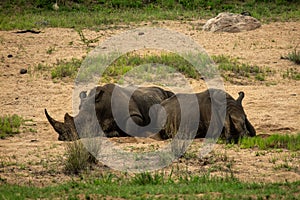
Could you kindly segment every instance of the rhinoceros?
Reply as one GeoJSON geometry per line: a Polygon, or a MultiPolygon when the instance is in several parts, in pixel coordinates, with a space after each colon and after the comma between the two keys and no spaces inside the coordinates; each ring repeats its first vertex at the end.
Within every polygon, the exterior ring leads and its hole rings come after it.
{"type": "Polygon", "coordinates": [[[136,136],[143,137],[150,136],[146,134],[153,132],[151,129],[151,124],[156,122],[150,118],[155,117],[148,114],[151,107],[174,95],[172,91],[165,90],[159,87],[133,87],[135,86],[122,87],[115,84],[106,84],[106,85],[93,88],[86,97],[86,92],[82,92],[80,95],[81,102],[79,108],[79,114],[73,117],[66,113],[64,117],[64,122],[57,121],[52,118],[45,108],[45,114],[48,120],[55,130],[59,135],[58,140],[63,141],[70,141],[85,137],[104,135],[108,137],[136,136]]]}
{"type": "Polygon", "coordinates": [[[178,98],[182,99],[183,101],[185,111],[188,115],[186,121],[194,121],[197,125],[196,133],[194,136],[199,138],[203,138],[207,136],[208,130],[210,133],[210,137],[214,139],[215,135],[225,138],[227,142],[237,142],[240,137],[247,136],[256,136],[256,131],[248,119],[242,106],[242,101],[245,95],[244,92],[239,92],[239,96],[236,100],[225,91],[217,89],[209,89],[203,92],[192,94],[177,94],[163,101],[161,105],[164,109],[159,108],[157,111],[157,123],[163,123],[163,128],[156,136],[156,138],[166,139],[174,137],[178,130],[181,120],[181,110],[182,105],[179,104],[178,98]],[[198,106],[193,105],[192,95],[195,95],[198,106]],[[212,102],[214,102],[214,108],[212,106],[212,102]],[[216,134],[219,130],[221,134],[216,134]],[[211,116],[213,112],[214,116],[211,116]],[[162,119],[163,116],[166,119],[162,119]],[[221,119],[223,115],[223,120],[221,119]]]}

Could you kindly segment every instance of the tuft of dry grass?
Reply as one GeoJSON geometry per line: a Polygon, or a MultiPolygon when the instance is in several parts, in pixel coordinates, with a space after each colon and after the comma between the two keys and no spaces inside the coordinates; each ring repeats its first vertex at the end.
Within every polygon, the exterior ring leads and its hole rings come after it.
{"type": "Polygon", "coordinates": [[[66,147],[66,154],[67,158],[64,164],[65,166],[65,170],[67,173],[74,174],[78,174],[82,172],[83,171],[87,170],[92,167],[92,165],[96,163],[97,161],[95,157],[91,154],[80,140],[76,140],[76,141],[68,143],[66,147]]]}

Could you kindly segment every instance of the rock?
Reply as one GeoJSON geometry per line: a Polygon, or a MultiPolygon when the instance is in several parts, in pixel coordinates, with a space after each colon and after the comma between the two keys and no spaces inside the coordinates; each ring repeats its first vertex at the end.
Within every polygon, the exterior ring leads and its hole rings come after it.
{"type": "Polygon", "coordinates": [[[228,32],[233,33],[253,30],[258,28],[261,27],[261,24],[257,19],[247,15],[228,13],[220,13],[215,18],[209,19],[203,27],[203,30],[207,31],[216,32],[228,32]]]}
{"type": "Polygon", "coordinates": [[[8,58],[12,58],[14,56],[12,54],[8,54],[7,56],[8,58]]]}
{"type": "Polygon", "coordinates": [[[59,5],[58,7],[57,1],[55,4],[54,3],[52,7],[53,9],[54,10],[56,11],[59,10],[59,5]]]}
{"type": "Polygon", "coordinates": [[[27,73],[27,69],[21,69],[20,72],[20,74],[26,74],[27,73]]]}

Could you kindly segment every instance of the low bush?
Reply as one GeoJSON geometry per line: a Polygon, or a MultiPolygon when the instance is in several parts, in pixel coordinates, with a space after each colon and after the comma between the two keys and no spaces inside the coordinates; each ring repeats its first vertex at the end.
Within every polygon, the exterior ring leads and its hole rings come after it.
{"type": "Polygon", "coordinates": [[[13,115],[11,116],[6,116],[0,117],[0,138],[3,139],[7,137],[12,136],[19,133],[20,131],[19,129],[21,125],[22,125],[24,121],[23,118],[17,115],[13,115]]]}
{"type": "Polygon", "coordinates": [[[72,174],[78,174],[82,172],[83,171],[87,170],[92,167],[92,165],[96,163],[96,158],[91,154],[80,140],[76,140],[78,141],[71,142],[67,144],[66,149],[66,160],[64,164],[66,172],[72,174]]]}
{"type": "Polygon", "coordinates": [[[297,52],[296,47],[292,52],[287,55],[287,59],[291,60],[292,61],[296,64],[300,65],[300,50],[298,50],[297,52]]]}
{"type": "Polygon", "coordinates": [[[57,62],[54,68],[52,69],[51,74],[52,79],[61,79],[66,77],[75,78],[80,67],[82,61],[78,59],[72,58],[71,61],[59,60],[57,62]]]}

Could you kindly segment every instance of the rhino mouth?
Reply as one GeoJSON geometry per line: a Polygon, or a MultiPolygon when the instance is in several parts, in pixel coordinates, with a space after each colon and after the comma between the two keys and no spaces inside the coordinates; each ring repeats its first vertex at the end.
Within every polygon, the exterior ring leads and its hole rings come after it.
{"type": "Polygon", "coordinates": [[[78,137],[74,123],[74,118],[72,117],[67,113],[66,113],[64,118],[64,122],[60,122],[54,119],[48,114],[47,109],[45,109],[45,114],[49,122],[57,133],[59,134],[58,140],[63,141],[73,141],[78,139],[78,137]]]}

